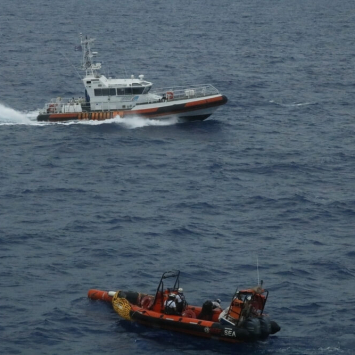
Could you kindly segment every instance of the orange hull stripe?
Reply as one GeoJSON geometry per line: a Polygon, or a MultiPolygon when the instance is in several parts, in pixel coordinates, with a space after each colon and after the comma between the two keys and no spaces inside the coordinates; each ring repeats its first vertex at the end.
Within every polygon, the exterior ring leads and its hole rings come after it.
{"type": "Polygon", "coordinates": [[[148,109],[136,110],[132,112],[133,111],[124,111],[128,113],[130,112],[136,114],[142,114],[149,113],[153,113],[158,111],[158,108],[151,108],[153,109],[148,109]]]}
{"type": "Polygon", "coordinates": [[[210,98],[212,99],[207,99],[191,102],[185,104],[185,107],[197,106],[211,103],[215,102],[222,101],[222,97],[218,96],[220,97],[210,98]]]}

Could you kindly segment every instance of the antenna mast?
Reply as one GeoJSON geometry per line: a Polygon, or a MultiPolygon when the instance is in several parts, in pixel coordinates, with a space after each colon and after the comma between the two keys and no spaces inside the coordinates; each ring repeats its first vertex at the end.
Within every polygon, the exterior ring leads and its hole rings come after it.
{"type": "Polygon", "coordinates": [[[85,70],[87,76],[89,75],[96,76],[98,75],[97,71],[102,68],[101,67],[101,63],[93,63],[93,57],[98,54],[96,53],[98,52],[92,52],[91,49],[90,44],[94,42],[96,40],[93,38],[89,38],[86,36],[84,40],[82,33],[80,33],[81,45],[83,54],[82,61],[82,69],[85,70]]]}

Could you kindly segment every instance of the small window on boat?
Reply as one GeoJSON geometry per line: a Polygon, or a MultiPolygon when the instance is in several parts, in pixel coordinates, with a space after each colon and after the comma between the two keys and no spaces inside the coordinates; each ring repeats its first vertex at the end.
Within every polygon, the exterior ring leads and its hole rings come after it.
{"type": "Polygon", "coordinates": [[[91,84],[91,81],[88,81],[85,83],[90,84],[91,84]]]}

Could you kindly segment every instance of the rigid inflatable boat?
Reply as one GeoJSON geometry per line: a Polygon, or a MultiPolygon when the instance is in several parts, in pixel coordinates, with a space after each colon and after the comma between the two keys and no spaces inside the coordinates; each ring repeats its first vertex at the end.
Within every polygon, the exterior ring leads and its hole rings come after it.
{"type": "Polygon", "coordinates": [[[171,312],[171,308],[167,307],[170,298],[181,296],[181,290],[179,282],[180,271],[175,271],[164,272],[161,278],[155,296],[131,291],[103,291],[92,289],[88,291],[88,297],[93,300],[101,300],[112,303],[114,310],[123,318],[130,321],[135,321],[146,326],[184,333],[205,338],[210,338],[233,343],[240,342],[250,342],[267,339],[271,335],[276,333],[281,329],[277,323],[269,319],[263,312],[268,296],[268,291],[262,288],[262,284],[255,288],[240,290],[236,290],[228,307],[224,310],[218,307],[216,309],[211,301],[206,301],[202,307],[190,305],[184,301],[181,311],[171,312]],[[166,282],[173,285],[170,289],[165,286],[166,282]]]}
{"type": "Polygon", "coordinates": [[[136,79],[133,74],[130,78],[116,79],[99,74],[101,63],[94,63],[93,58],[98,53],[91,50],[91,44],[94,39],[81,36],[82,63],[81,69],[86,73],[82,80],[85,88],[85,97],[65,99],[60,97],[52,99],[39,113],[37,120],[53,122],[75,120],[104,120],[116,117],[127,117],[138,116],[149,119],[162,119],[177,118],[183,121],[203,120],[207,118],[220,106],[227,102],[226,96],[220,94],[218,90],[210,84],[191,85],[184,87],[176,87],[172,86],[164,88],[152,90],[152,83],[144,79],[144,75],[140,75],[136,79]]]}

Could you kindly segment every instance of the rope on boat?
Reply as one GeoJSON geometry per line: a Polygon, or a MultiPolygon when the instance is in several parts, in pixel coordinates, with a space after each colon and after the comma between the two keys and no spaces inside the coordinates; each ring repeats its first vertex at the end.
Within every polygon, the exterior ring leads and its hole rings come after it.
{"type": "Polygon", "coordinates": [[[130,311],[131,311],[131,307],[128,301],[124,298],[120,298],[118,295],[120,291],[117,291],[113,297],[112,300],[112,304],[115,311],[123,318],[127,320],[131,320],[130,311]]]}

